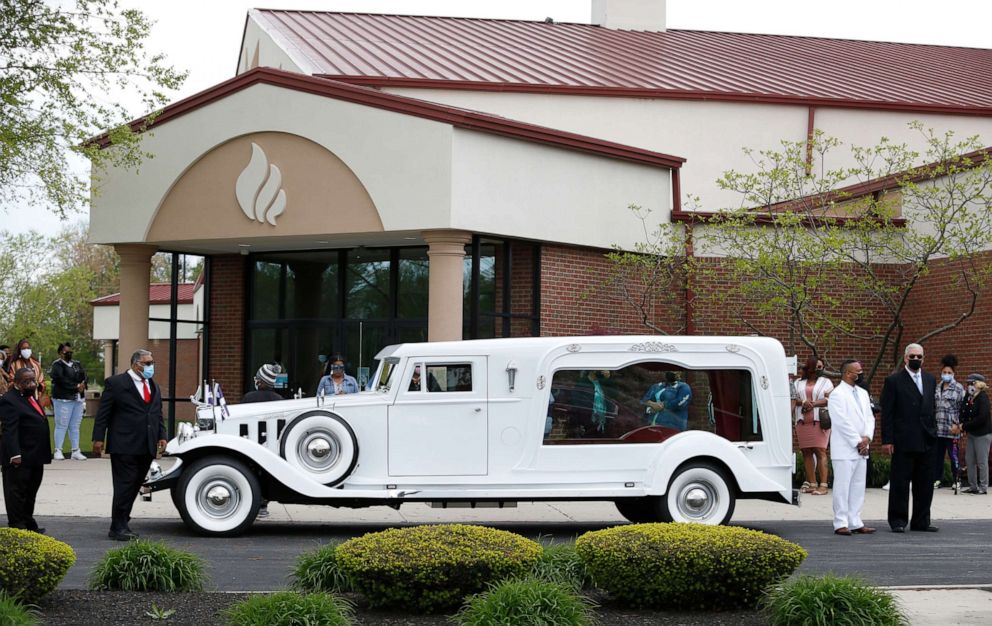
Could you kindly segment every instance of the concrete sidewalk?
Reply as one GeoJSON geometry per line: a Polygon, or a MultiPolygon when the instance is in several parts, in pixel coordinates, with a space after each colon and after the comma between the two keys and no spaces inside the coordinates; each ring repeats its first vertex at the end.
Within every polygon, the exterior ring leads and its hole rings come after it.
{"type": "MultiPolygon", "coordinates": [[[[434,509],[422,504],[406,504],[399,512],[386,506],[363,509],[339,509],[317,506],[270,504],[270,522],[300,522],[396,524],[441,522],[546,524],[565,523],[609,524],[625,522],[610,502],[554,502],[550,503],[522,503],[514,509],[434,509]]],[[[108,517],[112,492],[109,458],[81,461],[57,461],[47,468],[37,502],[36,515],[41,516],[108,517]]],[[[992,570],[990,566],[988,587],[890,588],[915,625],[972,624],[992,624],[992,570]]],[[[737,502],[734,522],[771,521],[822,521],[825,533],[830,533],[832,514],[831,496],[806,496],[800,506],[746,500],[737,502]]],[[[992,496],[954,495],[950,489],[935,491],[932,513],[934,523],[939,526],[942,520],[992,520],[992,496]]],[[[159,519],[179,519],[168,492],[158,492],[152,502],[137,501],[133,512],[134,518],[159,519]]],[[[888,492],[871,488],[867,494],[864,515],[865,520],[885,520],[888,492]]],[[[166,468],[172,461],[164,458],[162,465],[166,468]]]]}

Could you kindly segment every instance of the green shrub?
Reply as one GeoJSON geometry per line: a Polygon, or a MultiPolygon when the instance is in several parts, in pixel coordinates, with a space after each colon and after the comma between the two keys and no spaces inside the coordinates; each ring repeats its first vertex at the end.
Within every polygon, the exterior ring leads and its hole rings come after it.
{"type": "Polygon", "coordinates": [[[592,587],[592,579],[584,564],[576,551],[573,543],[545,545],[542,553],[529,574],[532,578],[543,581],[562,584],[578,591],[592,587]]]}
{"type": "Polygon", "coordinates": [[[336,556],[337,543],[332,543],[320,547],[316,550],[304,553],[299,556],[291,576],[293,588],[299,591],[308,592],[319,592],[342,593],[353,591],[353,587],[349,578],[341,569],[336,556]]]}
{"type": "Polygon", "coordinates": [[[69,545],[55,539],[30,531],[8,528],[0,528],[0,589],[24,602],[34,602],[57,588],[76,559],[76,555],[69,545]]]}
{"type": "Polygon", "coordinates": [[[484,590],[487,585],[507,578],[523,576],[530,571],[542,551],[539,544],[509,532],[476,526],[460,525],[433,525],[382,531],[349,540],[338,547],[336,556],[341,569],[351,580],[355,590],[364,594],[372,606],[391,606],[425,612],[434,612],[457,607],[465,596],[484,590]]]}
{"type": "Polygon", "coordinates": [[[856,578],[829,576],[822,577],[802,576],[770,588],[760,603],[772,626],[859,626],[865,624],[876,626],[899,626],[910,623],[891,594],[866,584],[856,578]]]}
{"type": "Polygon", "coordinates": [[[160,542],[136,540],[121,548],[109,550],[94,567],[90,577],[90,587],[95,590],[181,592],[202,590],[207,579],[202,560],[197,555],[172,548],[160,542]]]}
{"type": "Polygon", "coordinates": [[[879,488],[885,485],[889,481],[891,466],[891,457],[887,455],[877,454],[872,454],[868,459],[867,482],[867,486],[871,488],[879,488]]]}
{"type": "Polygon", "coordinates": [[[0,590],[0,625],[5,626],[34,626],[38,623],[37,616],[37,610],[31,605],[23,605],[13,596],[9,595],[4,591],[0,590]]]}
{"type": "Polygon", "coordinates": [[[577,540],[576,549],[592,575],[596,585],[622,603],[630,606],[684,609],[716,609],[751,608],[755,606],[764,589],[790,575],[801,563],[808,553],[800,546],[772,535],[742,528],[693,524],[671,523],[629,525],[586,533],[577,540]]]}
{"type": "Polygon", "coordinates": [[[229,608],[225,613],[227,623],[231,626],[345,626],[353,623],[353,609],[350,603],[333,595],[320,593],[304,594],[286,591],[265,595],[253,596],[229,608]]]}
{"type": "Polygon", "coordinates": [[[532,579],[503,581],[484,593],[468,597],[463,607],[455,617],[456,622],[465,626],[502,626],[506,625],[523,626],[580,626],[593,623],[592,610],[596,605],[590,600],[578,594],[574,589],[562,584],[532,579]]]}

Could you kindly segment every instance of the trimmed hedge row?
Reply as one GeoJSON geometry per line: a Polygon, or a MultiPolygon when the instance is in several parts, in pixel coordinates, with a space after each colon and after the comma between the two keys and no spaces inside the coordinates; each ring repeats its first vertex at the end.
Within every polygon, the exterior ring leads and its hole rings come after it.
{"type": "Polygon", "coordinates": [[[752,608],[756,605],[764,590],[790,575],[808,555],[800,546],[775,536],[743,528],[671,523],[630,525],[586,533],[576,541],[576,550],[590,571],[597,586],[625,605],[637,607],[688,609],[717,609],[752,608]]]}
{"type": "Polygon", "coordinates": [[[76,562],[76,555],[69,545],[50,537],[26,530],[7,528],[0,528],[0,589],[24,602],[32,603],[56,589],[70,568],[76,562]]]}
{"type": "Polygon", "coordinates": [[[432,525],[382,531],[349,540],[338,547],[335,553],[338,565],[352,583],[355,590],[363,594],[373,606],[401,607],[424,612],[437,612],[457,607],[465,596],[483,591],[489,584],[502,580],[522,576],[529,572],[541,555],[542,549],[539,544],[513,533],[484,527],[463,525],[432,525]]]}

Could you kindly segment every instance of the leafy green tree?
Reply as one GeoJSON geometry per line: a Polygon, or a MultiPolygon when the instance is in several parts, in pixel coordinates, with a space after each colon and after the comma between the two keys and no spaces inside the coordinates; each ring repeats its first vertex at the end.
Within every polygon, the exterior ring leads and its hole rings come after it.
{"type": "Polygon", "coordinates": [[[154,120],[151,114],[133,128],[126,123],[134,116],[122,102],[121,94],[140,101],[146,112],[162,106],[167,98],[163,90],[178,89],[187,75],[167,65],[161,55],[149,55],[144,48],[152,24],[139,10],[121,9],[115,0],[79,0],[59,4],[40,0],[0,0],[0,191],[0,205],[16,202],[48,207],[63,218],[87,205],[91,181],[69,163],[68,156],[73,153],[90,159],[95,173],[110,165],[133,167],[150,155],[140,149],[141,132],[154,120]],[[102,149],[88,139],[105,130],[113,149],[102,149]]]}
{"type": "Polygon", "coordinates": [[[951,133],[939,134],[913,122],[925,147],[921,152],[883,138],[876,146],[851,148],[848,165],[830,168],[828,159],[841,147],[838,141],[817,132],[809,145],[805,142],[782,142],[782,149],[754,153],[754,173],[727,172],[718,184],[741,194],[741,206],[717,212],[700,231],[706,252],[724,254],[732,276],[718,297],[736,304],[736,313],[755,332],[772,335],[785,319],[793,351],[801,344],[824,359],[841,337],[859,341],[870,354],[867,378],[897,365],[905,342],[923,342],[955,328],[972,316],[992,277],[992,267],[980,253],[992,246],[992,159],[977,137],[960,140],[951,133]],[[918,335],[907,336],[907,306],[921,282],[938,265],[946,269],[949,279],[941,300],[940,320],[918,335]],[[882,182],[889,193],[863,193],[857,184],[882,182]],[[808,148],[816,158],[807,161],[808,148]]]}
{"type": "MultiPolygon", "coordinates": [[[[598,285],[597,289],[608,288],[611,292],[619,294],[624,303],[635,310],[644,326],[659,334],[678,334],[686,330],[686,321],[682,304],[691,291],[690,287],[693,274],[693,260],[686,256],[686,239],[688,232],[682,224],[661,224],[652,229],[649,225],[650,212],[637,205],[630,205],[629,208],[642,225],[645,240],[637,243],[634,250],[625,250],[617,246],[607,256],[610,262],[610,268],[604,285],[598,285]]],[[[594,297],[591,293],[584,297],[594,297]]]]}

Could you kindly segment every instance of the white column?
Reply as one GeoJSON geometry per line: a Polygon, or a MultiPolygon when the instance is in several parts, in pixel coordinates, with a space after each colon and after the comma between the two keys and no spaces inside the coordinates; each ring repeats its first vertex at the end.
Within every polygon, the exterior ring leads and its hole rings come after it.
{"type": "Polygon", "coordinates": [[[464,289],[463,268],[465,253],[465,247],[471,240],[471,233],[455,230],[434,230],[422,232],[422,236],[429,246],[429,304],[428,341],[450,341],[461,340],[463,335],[463,309],[464,289]]]}

